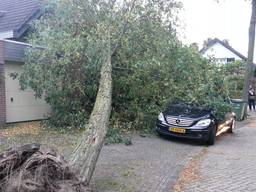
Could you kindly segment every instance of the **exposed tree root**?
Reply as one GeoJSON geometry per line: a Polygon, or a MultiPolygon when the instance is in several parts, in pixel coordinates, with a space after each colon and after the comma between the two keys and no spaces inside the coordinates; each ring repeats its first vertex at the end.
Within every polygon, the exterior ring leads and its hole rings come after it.
{"type": "Polygon", "coordinates": [[[41,145],[37,144],[30,144],[32,145],[27,145],[17,148],[9,150],[3,154],[0,155],[0,191],[3,192],[90,192],[89,188],[81,183],[78,178],[76,174],[71,170],[67,162],[64,158],[53,151],[47,152],[43,152],[39,151],[41,145]]]}

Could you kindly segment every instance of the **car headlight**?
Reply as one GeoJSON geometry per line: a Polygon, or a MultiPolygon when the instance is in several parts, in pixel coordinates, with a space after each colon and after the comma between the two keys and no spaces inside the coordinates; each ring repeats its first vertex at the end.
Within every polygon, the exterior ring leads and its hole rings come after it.
{"type": "Polygon", "coordinates": [[[196,123],[197,124],[193,126],[195,127],[206,127],[210,125],[211,121],[211,119],[204,119],[199,121],[196,123]]]}
{"type": "Polygon", "coordinates": [[[165,122],[165,119],[163,113],[161,112],[158,116],[158,120],[162,122],[165,122]]]}

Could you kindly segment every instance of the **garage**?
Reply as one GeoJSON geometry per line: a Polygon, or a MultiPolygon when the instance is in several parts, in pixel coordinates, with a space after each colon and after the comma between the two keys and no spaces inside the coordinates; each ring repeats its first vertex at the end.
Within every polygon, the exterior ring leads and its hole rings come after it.
{"type": "Polygon", "coordinates": [[[0,90],[0,91],[3,96],[0,105],[0,113],[1,119],[5,119],[3,123],[9,123],[27,121],[46,119],[50,111],[50,107],[43,98],[36,98],[34,93],[32,89],[21,90],[19,84],[18,79],[14,79],[9,75],[12,73],[22,73],[22,67],[24,64],[24,50],[30,45],[23,43],[7,40],[3,40],[2,43],[3,52],[2,52],[4,63],[3,61],[4,69],[4,89],[0,90]]]}
{"type": "Polygon", "coordinates": [[[5,75],[6,103],[6,121],[7,123],[33,120],[42,119],[46,118],[50,108],[44,100],[44,99],[37,98],[34,96],[34,92],[30,89],[24,90],[25,91],[20,90],[19,83],[17,79],[15,79],[11,78],[9,74],[14,72],[18,73],[22,72],[22,63],[12,62],[6,62],[5,65],[5,75]]]}

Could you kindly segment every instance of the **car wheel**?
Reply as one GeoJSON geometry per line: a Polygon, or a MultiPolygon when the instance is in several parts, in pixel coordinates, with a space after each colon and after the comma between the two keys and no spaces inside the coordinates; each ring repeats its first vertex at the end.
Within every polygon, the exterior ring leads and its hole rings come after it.
{"type": "Polygon", "coordinates": [[[213,127],[211,132],[210,133],[207,143],[209,145],[214,145],[216,137],[216,127],[213,127]]]}
{"type": "Polygon", "coordinates": [[[227,132],[229,133],[233,133],[235,128],[235,118],[230,125],[230,127],[227,132]]]}

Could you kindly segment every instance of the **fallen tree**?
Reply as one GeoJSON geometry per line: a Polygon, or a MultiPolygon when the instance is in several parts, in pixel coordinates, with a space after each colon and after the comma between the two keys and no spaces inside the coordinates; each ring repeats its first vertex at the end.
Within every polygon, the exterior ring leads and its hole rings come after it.
{"type": "Polygon", "coordinates": [[[81,181],[86,184],[89,184],[91,178],[94,171],[99,154],[104,143],[104,140],[107,132],[111,110],[112,88],[112,74],[111,59],[110,50],[108,53],[107,60],[102,66],[101,71],[101,75],[98,93],[96,99],[93,110],[90,117],[88,125],[85,130],[81,139],[73,153],[71,159],[71,163],[73,168],[79,173],[81,181]]]}
{"type": "MultiPolygon", "coordinates": [[[[68,52],[58,57],[65,59],[66,54],[69,56],[75,54],[75,58],[68,57],[66,62],[72,66],[74,61],[79,63],[75,64],[75,73],[72,72],[72,68],[65,71],[67,74],[63,73],[65,79],[70,75],[72,83],[68,86],[72,87],[74,81],[79,82],[77,81],[83,82],[78,85],[78,89],[73,89],[69,95],[84,95],[83,86],[84,77],[83,72],[77,72],[78,68],[80,70],[81,65],[88,65],[87,60],[97,57],[99,58],[95,60],[95,63],[89,63],[94,67],[101,66],[98,90],[94,106],[84,132],[78,144],[72,154],[71,153],[70,163],[73,169],[79,176],[79,181],[85,185],[88,185],[90,181],[95,168],[98,157],[104,142],[107,131],[111,111],[112,91],[112,73],[111,58],[116,51],[121,40],[127,28],[128,24],[129,13],[131,13],[135,4],[135,0],[133,0],[121,9],[120,10],[116,10],[121,18],[123,19],[120,26],[119,31],[111,31],[113,23],[112,24],[113,19],[111,10],[114,10],[115,1],[110,2],[107,6],[100,4],[107,1],[98,2],[102,9],[96,11],[92,8],[95,6],[94,2],[87,2],[83,4],[85,9],[89,8],[90,16],[87,20],[93,26],[87,30],[91,33],[94,29],[96,32],[92,35],[84,37],[79,36],[81,42],[87,40],[93,41],[91,49],[95,49],[93,54],[88,56],[84,53],[84,49],[80,50],[75,50],[77,54],[68,52]],[[99,18],[98,15],[103,12],[106,18],[99,18]],[[111,32],[116,35],[109,36],[111,32]]],[[[30,49],[27,54],[30,66],[30,70],[26,70],[20,78],[21,82],[25,78],[29,79],[32,71],[34,73],[34,69],[38,69],[38,67],[33,68],[33,64],[37,65],[38,57],[43,57],[45,62],[49,61],[53,62],[50,58],[53,51],[48,49],[40,50],[30,49]],[[41,52],[46,52],[43,56],[41,52]]],[[[40,96],[42,91],[42,87],[35,86],[34,89],[40,96]]],[[[28,84],[33,88],[34,83],[32,79],[28,84]]],[[[71,1],[73,6],[75,4],[81,1],[77,0],[78,1],[71,1]]],[[[63,6],[69,8],[70,6],[64,2],[63,6]]],[[[71,9],[69,14],[70,14],[78,10],[71,9]]],[[[49,70],[49,73],[56,69],[56,65],[55,68],[49,70]]],[[[85,48],[87,45],[82,44],[81,47],[85,48]]],[[[58,55],[59,51],[58,49],[54,56],[58,55]]],[[[59,76],[55,77],[54,82],[60,77],[59,76]]],[[[40,67],[44,68],[45,63],[40,67]]],[[[73,48],[73,44],[69,45],[73,48]]],[[[53,66],[51,62],[49,66],[53,66]]]]}
{"type": "Polygon", "coordinates": [[[148,116],[144,115],[144,112],[150,112],[155,119],[155,112],[168,101],[181,97],[193,102],[213,101],[212,96],[208,91],[222,93],[222,78],[217,78],[214,70],[203,60],[198,55],[182,45],[176,37],[176,20],[175,13],[180,6],[175,0],[160,0],[154,1],[130,0],[117,3],[115,0],[107,1],[103,0],[95,1],[73,0],[65,0],[49,5],[46,13],[36,25],[36,29],[31,38],[31,43],[45,46],[45,50],[32,49],[28,50],[23,73],[20,78],[22,88],[31,87],[39,96],[46,92],[46,100],[52,107],[51,121],[55,127],[83,128],[85,130],[71,156],[70,161],[73,168],[79,175],[79,182],[86,185],[90,182],[107,130],[111,110],[112,94],[112,63],[116,69],[121,69],[124,73],[114,76],[117,84],[114,96],[116,101],[114,106],[119,114],[125,113],[125,120],[131,122],[142,122],[141,119],[149,120],[148,116]],[[91,112],[88,123],[86,117],[91,112]],[[205,84],[210,78],[210,83],[205,84]]]}

